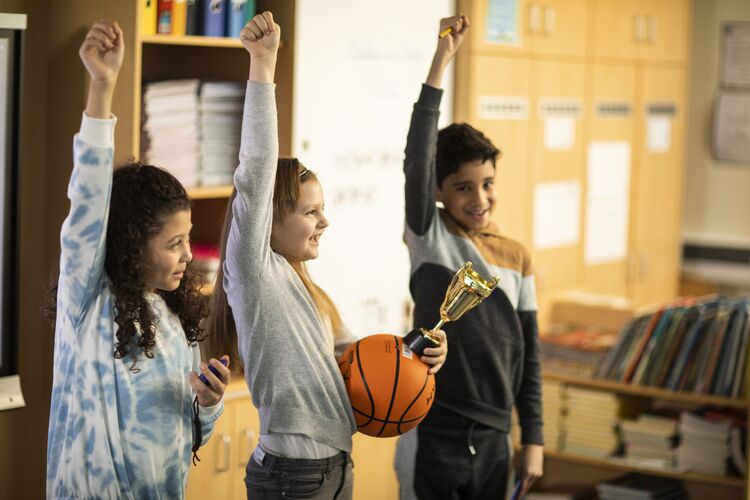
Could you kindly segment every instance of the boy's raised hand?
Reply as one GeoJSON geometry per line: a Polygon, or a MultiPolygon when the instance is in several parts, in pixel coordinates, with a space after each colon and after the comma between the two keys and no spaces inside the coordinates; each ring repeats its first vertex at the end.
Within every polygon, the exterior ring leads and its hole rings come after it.
{"type": "Polygon", "coordinates": [[[91,78],[93,83],[101,83],[109,85],[115,85],[123,61],[124,51],[124,45],[123,32],[117,23],[109,20],[100,20],[94,24],[88,32],[84,41],[79,50],[79,55],[91,78]]]}
{"type": "Polygon", "coordinates": [[[250,20],[242,30],[240,34],[240,39],[244,47],[248,52],[253,60],[272,57],[275,57],[280,43],[280,34],[281,30],[278,24],[275,23],[271,12],[267,11],[256,15],[250,20]]]}
{"type": "Polygon", "coordinates": [[[463,41],[470,24],[467,16],[462,14],[446,18],[440,20],[440,25],[439,34],[450,28],[450,32],[441,38],[438,34],[438,43],[437,52],[442,52],[449,60],[453,57],[463,41]]]}

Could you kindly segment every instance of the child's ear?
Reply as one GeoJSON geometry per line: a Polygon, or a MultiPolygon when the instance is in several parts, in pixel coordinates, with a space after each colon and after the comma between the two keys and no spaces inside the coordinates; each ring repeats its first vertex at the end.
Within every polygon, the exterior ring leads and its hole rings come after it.
{"type": "Polygon", "coordinates": [[[435,190],[435,200],[442,203],[443,201],[443,195],[442,191],[440,187],[436,187],[435,190]]]}

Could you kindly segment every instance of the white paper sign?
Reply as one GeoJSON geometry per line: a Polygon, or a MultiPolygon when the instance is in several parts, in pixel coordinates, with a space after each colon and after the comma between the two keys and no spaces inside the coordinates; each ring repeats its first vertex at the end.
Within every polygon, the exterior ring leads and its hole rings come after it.
{"type": "Polygon", "coordinates": [[[533,236],[534,246],[537,250],[578,244],[580,231],[580,205],[581,189],[580,182],[576,180],[542,183],[536,185],[534,193],[534,215],[533,236]]]}
{"type": "Polygon", "coordinates": [[[714,155],[718,160],[745,163],[750,163],[750,92],[721,92],[718,98],[714,115],[713,138],[713,149],[714,155]]]}
{"type": "Polygon", "coordinates": [[[545,132],[544,136],[545,146],[546,150],[569,150],[573,149],[575,140],[575,120],[571,117],[548,117],[544,119],[545,127],[545,132]]]}
{"type": "Polygon", "coordinates": [[[627,256],[630,184],[630,169],[631,153],[630,144],[626,142],[614,141],[610,142],[591,142],[588,151],[588,165],[584,257],[586,264],[590,265],[622,260],[627,256]]]}
{"type": "Polygon", "coordinates": [[[723,38],[721,65],[721,84],[729,86],[750,87],[750,22],[730,22],[722,24],[723,38]]]}
{"type": "Polygon", "coordinates": [[[669,151],[671,142],[671,118],[668,116],[649,116],[647,119],[647,145],[648,151],[660,153],[669,151]]]}

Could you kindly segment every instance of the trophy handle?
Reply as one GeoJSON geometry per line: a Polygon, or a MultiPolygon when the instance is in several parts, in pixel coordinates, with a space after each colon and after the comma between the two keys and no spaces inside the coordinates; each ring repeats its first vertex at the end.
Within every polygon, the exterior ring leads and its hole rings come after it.
{"type": "Polygon", "coordinates": [[[413,352],[420,356],[421,356],[426,348],[435,347],[439,347],[441,342],[431,335],[430,332],[423,328],[413,330],[402,339],[405,345],[413,352]]]}

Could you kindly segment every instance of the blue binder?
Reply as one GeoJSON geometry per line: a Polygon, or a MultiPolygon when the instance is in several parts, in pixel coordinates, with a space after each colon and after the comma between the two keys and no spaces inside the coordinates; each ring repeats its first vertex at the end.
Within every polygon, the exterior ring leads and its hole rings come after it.
{"type": "Polygon", "coordinates": [[[202,0],[202,13],[203,29],[202,31],[204,36],[211,36],[220,37],[224,36],[225,28],[225,18],[226,0],[202,0]]]}
{"type": "Polygon", "coordinates": [[[226,10],[226,36],[229,37],[235,38],[239,37],[241,31],[245,23],[245,11],[248,6],[247,4],[247,0],[229,0],[226,10]]]}

